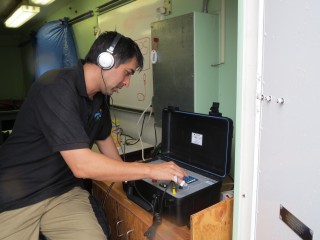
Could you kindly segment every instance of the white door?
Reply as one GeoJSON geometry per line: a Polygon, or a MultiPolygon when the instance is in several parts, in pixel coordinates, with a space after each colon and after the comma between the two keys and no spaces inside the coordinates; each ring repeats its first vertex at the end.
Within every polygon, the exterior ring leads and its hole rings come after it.
{"type": "Polygon", "coordinates": [[[257,201],[255,229],[255,240],[320,239],[320,93],[320,0],[265,0],[263,10],[264,20],[261,62],[261,89],[258,89],[257,96],[261,97],[260,128],[260,137],[257,170],[257,201]]]}

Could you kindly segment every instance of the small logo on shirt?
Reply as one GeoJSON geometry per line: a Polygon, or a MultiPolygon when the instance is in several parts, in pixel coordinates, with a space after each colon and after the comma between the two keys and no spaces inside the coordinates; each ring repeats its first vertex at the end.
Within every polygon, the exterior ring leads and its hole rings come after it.
{"type": "Polygon", "coordinates": [[[101,118],[102,114],[102,110],[101,109],[94,114],[94,119],[95,121],[99,121],[101,118]]]}

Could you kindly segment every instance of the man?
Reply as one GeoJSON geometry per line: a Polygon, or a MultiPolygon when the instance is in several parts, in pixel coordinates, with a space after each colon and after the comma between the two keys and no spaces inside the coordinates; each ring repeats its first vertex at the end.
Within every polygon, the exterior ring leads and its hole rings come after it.
{"type": "Polygon", "coordinates": [[[119,90],[124,86],[129,86],[131,76],[138,70],[143,69],[143,57],[136,43],[116,32],[108,32],[100,35],[93,44],[84,61],[72,68],[66,69],[51,70],[41,76],[33,85],[19,112],[12,134],[0,148],[0,239],[33,240],[39,239],[40,230],[48,239],[86,240],[91,239],[98,240],[107,238],[98,222],[90,203],[89,193],[82,188],[83,179],[93,179],[103,181],[123,181],[150,178],[165,180],[172,180],[178,177],[179,183],[187,173],[172,162],[161,164],[131,163],[122,162],[110,134],[112,125],[106,97],[119,90]],[[91,147],[95,142],[101,153],[91,152],[91,147]]]}

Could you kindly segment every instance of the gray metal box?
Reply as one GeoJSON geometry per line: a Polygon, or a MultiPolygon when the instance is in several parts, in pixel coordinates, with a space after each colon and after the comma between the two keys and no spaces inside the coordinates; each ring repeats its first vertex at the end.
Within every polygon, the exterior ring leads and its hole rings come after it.
{"type": "Polygon", "coordinates": [[[154,44],[158,57],[157,61],[153,66],[153,84],[154,90],[152,106],[155,118],[155,124],[161,127],[162,115],[162,109],[171,106],[179,107],[180,110],[207,114],[210,110],[213,101],[218,101],[218,69],[211,66],[218,63],[219,55],[218,47],[219,45],[218,37],[219,27],[218,16],[205,13],[192,12],[188,14],[156,22],[151,24],[151,35],[153,43],[157,37],[158,42],[154,44]]]}

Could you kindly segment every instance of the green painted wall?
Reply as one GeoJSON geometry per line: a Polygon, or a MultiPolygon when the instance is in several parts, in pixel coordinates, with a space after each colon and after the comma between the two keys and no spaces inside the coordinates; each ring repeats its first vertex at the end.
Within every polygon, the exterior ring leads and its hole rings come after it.
{"type": "MultiPolygon", "coordinates": [[[[219,66],[219,93],[220,109],[223,114],[230,117],[235,120],[236,94],[236,70],[237,24],[237,0],[225,0],[225,51],[225,63],[219,66]]],[[[97,17],[96,13],[93,17],[73,25],[73,29],[78,53],[79,57],[83,58],[94,40],[94,27],[97,26],[97,17]]],[[[74,0],[59,11],[47,17],[47,21],[59,19],[66,17],[71,19],[91,10],[95,11],[96,7],[106,3],[106,1],[100,0],[82,1],[84,0],[74,0]]],[[[169,18],[185,14],[194,11],[202,12],[203,6],[203,0],[176,0],[172,2],[172,14],[166,17],[169,18]]],[[[220,10],[220,0],[210,0],[208,6],[208,13],[217,14],[220,10]]]]}
{"type": "MultiPolygon", "coordinates": [[[[14,98],[19,99],[24,97],[32,81],[33,70],[27,64],[32,57],[32,52],[30,46],[18,47],[18,43],[25,40],[21,37],[14,40],[0,39],[0,49],[2,57],[0,61],[1,80],[0,81],[0,99],[9,98],[14,98]]],[[[237,54],[237,0],[225,0],[225,58],[224,63],[218,66],[219,86],[218,93],[220,105],[220,112],[232,119],[236,123],[236,70],[237,62],[236,58],[237,54]]],[[[84,58],[95,38],[94,33],[94,27],[97,26],[97,13],[93,17],[77,23],[73,24],[73,29],[78,55],[80,58],[84,58]]],[[[74,18],[90,10],[95,11],[97,7],[109,1],[103,0],[92,0],[88,1],[78,0],[73,0],[62,8],[47,17],[46,22],[66,17],[70,19],[74,18]]],[[[172,0],[172,13],[165,18],[170,18],[195,11],[200,12],[203,10],[203,0],[172,0]]],[[[208,13],[219,14],[221,0],[208,0],[208,13]]],[[[45,23],[45,22],[40,22],[38,28],[45,23]]],[[[234,159],[234,149],[233,154],[232,159],[234,159]]],[[[232,170],[234,165],[232,162],[232,170]]]]}

